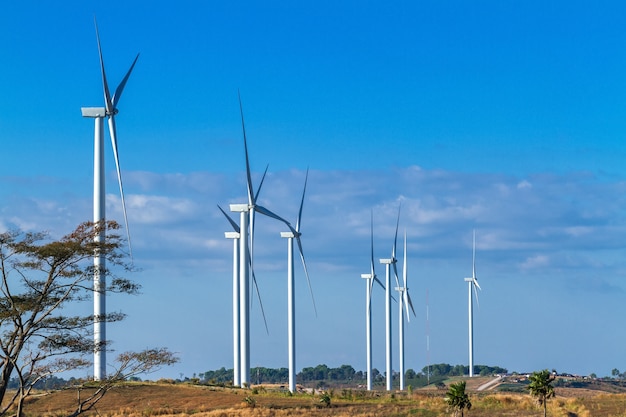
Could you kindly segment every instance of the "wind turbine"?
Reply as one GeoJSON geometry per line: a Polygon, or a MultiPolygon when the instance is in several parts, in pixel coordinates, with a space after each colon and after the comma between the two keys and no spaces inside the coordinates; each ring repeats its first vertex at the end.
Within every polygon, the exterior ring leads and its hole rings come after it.
{"type": "Polygon", "coordinates": [[[249,283],[251,272],[254,278],[253,260],[254,242],[254,213],[257,212],[283,222],[291,229],[290,223],[264,207],[257,204],[256,200],[266,174],[264,174],[256,194],[253,190],[249,160],[245,127],[241,98],[238,94],[243,133],[246,168],[248,199],[248,204],[230,204],[230,211],[240,213],[240,257],[239,262],[240,284],[239,292],[240,316],[241,376],[240,380],[242,387],[250,383],[250,298],[249,283]]]}
{"type": "Polygon", "coordinates": [[[371,217],[371,268],[369,274],[361,274],[361,278],[366,279],[366,347],[367,369],[367,389],[372,391],[372,346],[371,335],[372,331],[371,316],[371,294],[374,281],[384,288],[383,285],[377,277],[375,271],[375,270],[373,239],[373,211],[371,217]]]}
{"type": "Polygon", "coordinates": [[[473,378],[473,359],[474,361],[473,352],[473,314],[472,291],[472,287],[475,294],[477,305],[478,303],[478,294],[477,289],[482,290],[477,280],[475,268],[475,229],[473,232],[473,246],[472,269],[472,277],[464,279],[468,284],[468,311],[469,333],[469,376],[473,378]]]}
{"type": "MultiPolygon", "coordinates": [[[[241,346],[240,339],[241,335],[240,322],[240,292],[239,271],[240,233],[240,229],[236,222],[218,205],[218,207],[227,219],[233,228],[233,232],[225,232],[225,237],[233,240],[233,355],[234,359],[233,372],[233,386],[240,386],[241,370],[240,364],[241,362],[241,346]]],[[[253,272],[252,278],[259,301],[260,307],[266,330],[269,334],[267,323],[258,285],[253,272]]],[[[248,265],[250,260],[248,257],[248,265]]]]}
{"type": "Polygon", "coordinates": [[[233,232],[225,232],[225,237],[233,240],[233,386],[240,386],[240,379],[241,375],[240,366],[241,357],[240,336],[240,316],[239,291],[239,240],[241,235],[239,226],[218,204],[218,207],[227,219],[233,228],[233,232]]]}
{"type": "MultiPolygon", "coordinates": [[[[239,267],[240,238],[241,236],[240,229],[236,222],[218,205],[218,207],[227,219],[233,228],[233,232],[225,232],[225,237],[233,240],[233,355],[234,359],[233,372],[233,386],[240,386],[241,374],[241,344],[240,340],[241,336],[240,321],[241,323],[240,310],[240,296],[239,267]]],[[[252,271],[252,278],[259,301],[260,307],[266,330],[269,334],[266,317],[264,311],[259,289],[254,273],[252,271]]],[[[248,266],[250,263],[250,259],[248,255],[248,266]]]]}
{"type": "Polygon", "coordinates": [[[295,347],[295,290],[293,256],[293,239],[295,238],[297,242],[303,267],[313,302],[314,309],[317,315],[313,294],[300,238],[301,234],[300,229],[301,224],[302,212],[308,177],[308,168],[307,170],[302,197],[295,228],[290,228],[290,232],[281,232],[281,237],[288,239],[288,329],[289,373],[289,391],[294,393],[296,389],[296,366],[295,362],[296,358],[295,347]]]}
{"type": "Polygon", "coordinates": [[[392,249],[391,258],[384,259],[380,259],[380,263],[386,265],[385,300],[386,333],[386,389],[391,392],[392,388],[392,341],[391,302],[392,297],[391,294],[390,269],[391,265],[393,265],[396,280],[396,284],[399,288],[399,284],[396,264],[397,260],[395,256],[396,252],[397,237],[400,214],[400,208],[399,206],[394,242],[392,249]]]}
{"type": "Polygon", "coordinates": [[[396,289],[399,293],[399,323],[398,327],[399,335],[399,352],[400,374],[400,391],[404,390],[404,311],[402,310],[406,309],[406,313],[407,321],[410,321],[409,307],[415,316],[416,316],[410,296],[408,292],[407,281],[407,240],[406,231],[405,229],[404,240],[404,249],[403,272],[403,287],[396,287],[396,289]]]}
{"type": "MultiPolygon", "coordinates": [[[[118,112],[117,105],[130,75],[140,55],[138,53],[130,68],[114,92],[113,96],[110,95],[104,64],[97,24],[94,17],[105,103],[105,107],[81,107],[83,117],[94,118],[95,123],[94,136],[94,223],[100,222],[103,226],[93,241],[98,242],[104,242],[106,234],[104,154],[104,136],[103,119],[107,116],[110,135],[116,167],[118,181],[129,248],[129,253],[132,259],[130,240],[118,151],[115,121],[115,116],[118,112]]],[[[103,380],[106,376],[106,292],[105,257],[97,251],[94,257],[94,380],[103,380]]]]}

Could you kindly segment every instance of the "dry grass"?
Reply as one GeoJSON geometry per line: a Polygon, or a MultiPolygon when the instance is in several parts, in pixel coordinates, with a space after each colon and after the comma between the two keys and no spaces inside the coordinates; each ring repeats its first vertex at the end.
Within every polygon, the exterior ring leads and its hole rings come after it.
{"type": "MultiPolygon", "coordinates": [[[[194,386],[140,383],[122,386],[109,392],[98,405],[97,410],[85,414],[85,416],[114,417],[147,417],[151,416],[174,417],[210,417],[233,416],[247,417],[320,416],[343,417],[405,416],[434,417],[451,415],[446,408],[443,398],[445,391],[433,392],[414,391],[410,396],[405,393],[392,395],[383,392],[367,393],[360,391],[335,391],[329,409],[320,402],[320,397],[307,394],[290,395],[278,392],[267,392],[261,389],[255,391],[235,389],[194,386]],[[254,401],[243,401],[248,396],[254,401]]],[[[548,414],[553,417],[626,417],[626,394],[589,394],[583,390],[576,396],[576,390],[567,390],[548,403],[548,414]]],[[[530,396],[524,394],[482,393],[472,393],[471,398],[473,406],[467,417],[521,417],[542,415],[542,410],[530,396]]],[[[26,405],[27,417],[59,417],[64,415],[76,405],[77,390],[65,390],[31,398],[26,405]]]]}

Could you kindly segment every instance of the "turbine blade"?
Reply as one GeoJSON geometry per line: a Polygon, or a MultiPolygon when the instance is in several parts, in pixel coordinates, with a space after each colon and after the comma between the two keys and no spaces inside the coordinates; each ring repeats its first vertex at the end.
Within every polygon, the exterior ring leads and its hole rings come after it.
{"type": "MultiPolygon", "coordinates": [[[[409,292],[408,294],[408,290],[405,290],[407,301],[407,303],[413,313],[414,316],[416,317],[415,309],[414,309],[412,301],[409,292]]],[[[407,319],[409,315],[408,310],[407,309],[407,319]]]]}
{"type": "Polygon", "coordinates": [[[316,317],[317,317],[317,311],[314,296],[312,289],[311,282],[309,276],[307,267],[304,255],[301,241],[300,237],[297,233],[296,235],[296,239],[298,246],[302,263],[304,270],[307,282],[311,296],[312,301],[316,317]]]}
{"type": "Polygon", "coordinates": [[[132,249],[129,229],[128,224],[126,207],[121,174],[120,166],[117,143],[115,123],[113,114],[108,118],[109,131],[111,139],[115,162],[120,192],[123,211],[124,220],[126,228],[128,242],[129,248],[129,254],[132,261],[132,249]]]}
{"type": "Polygon", "coordinates": [[[240,228],[239,226],[218,204],[217,206],[227,219],[233,228],[235,232],[240,233],[240,228]]]}
{"type": "Polygon", "coordinates": [[[408,294],[406,288],[405,288],[402,295],[403,301],[404,309],[406,313],[407,321],[410,322],[410,315],[409,311],[410,303],[408,294]]]}
{"type": "Polygon", "coordinates": [[[115,109],[124,89],[130,75],[138,59],[139,55],[138,53],[132,64],[130,68],[123,79],[118,86],[115,91],[112,100],[113,108],[115,109]]]}
{"type": "MultiPolygon", "coordinates": [[[[474,282],[472,286],[474,290],[475,297],[478,308],[480,308],[479,303],[478,292],[476,288],[477,287],[477,283],[474,282]]],[[[479,286],[478,288],[480,288],[479,286]]]]}
{"type": "Polygon", "coordinates": [[[100,63],[104,94],[105,101],[105,105],[107,114],[114,114],[114,107],[112,103],[107,81],[106,76],[102,52],[97,23],[95,16],[94,17],[94,21],[97,39],[97,43],[99,54],[100,63]]]}
{"type": "Polygon", "coordinates": [[[269,164],[267,164],[264,172],[259,185],[257,189],[257,191],[254,197],[254,201],[256,202],[265,178],[269,167],[269,164]]]}
{"type": "Polygon", "coordinates": [[[397,239],[399,223],[400,215],[400,210],[401,206],[399,206],[398,213],[396,228],[395,232],[394,241],[392,249],[392,253],[391,257],[395,276],[396,284],[399,288],[400,284],[399,283],[397,267],[396,262],[396,257],[397,239]]]}
{"type": "Polygon", "coordinates": [[[251,268],[253,283],[255,287],[260,306],[261,311],[264,323],[266,330],[266,332],[269,336],[269,331],[265,314],[260,293],[258,284],[253,270],[251,268]]]}
{"type": "Polygon", "coordinates": [[[249,226],[248,224],[249,230],[249,252],[251,260],[251,268],[253,267],[253,263],[254,241],[255,219],[254,212],[255,214],[255,208],[256,207],[252,206],[249,211],[249,226]]]}
{"type": "Polygon", "coordinates": [[[479,290],[482,290],[476,278],[473,279],[473,284],[477,287],[478,287],[479,290]]]}
{"type": "MultiPolygon", "coordinates": [[[[252,258],[250,248],[248,244],[248,262],[250,269],[250,278],[256,290],[257,296],[259,300],[260,307],[264,323],[266,330],[266,332],[269,336],[269,331],[265,314],[264,309],[261,298],[258,284],[253,267],[252,258]]],[[[250,303],[252,306],[253,297],[250,297],[250,303]]]]}
{"type": "Polygon", "coordinates": [[[393,262],[393,267],[395,278],[397,288],[398,287],[400,287],[400,283],[399,282],[397,266],[396,262],[393,262]]]}
{"type": "Polygon", "coordinates": [[[407,234],[405,228],[404,237],[404,248],[403,271],[403,280],[405,304],[407,319],[410,322],[410,318],[409,307],[413,312],[414,316],[416,316],[408,290],[407,281],[408,277],[407,254],[407,234]]]}
{"type": "Polygon", "coordinates": [[[385,286],[384,285],[378,278],[379,277],[374,276],[374,281],[378,283],[381,287],[384,291],[385,290],[385,286]]]}
{"type": "Polygon", "coordinates": [[[296,232],[299,232],[301,223],[301,221],[303,206],[306,190],[308,180],[308,176],[309,170],[307,166],[307,169],[305,177],[305,181],[302,195],[301,202],[297,219],[295,228],[296,232]]]}
{"type": "Polygon", "coordinates": [[[399,224],[400,214],[401,205],[400,205],[398,210],[398,214],[396,228],[395,233],[394,242],[392,250],[392,259],[395,259],[397,242],[398,228],[399,224]]]}
{"type": "Polygon", "coordinates": [[[247,186],[248,190],[249,204],[254,207],[256,200],[255,195],[253,191],[248,153],[245,125],[241,97],[238,89],[238,94],[242,126],[244,142],[245,158],[246,164],[247,186]]]}
{"type": "Polygon", "coordinates": [[[296,232],[288,221],[279,216],[262,206],[256,205],[255,208],[256,211],[264,215],[275,219],[280,221],[284,223],[289,227],[291,231],[296,232]]]}

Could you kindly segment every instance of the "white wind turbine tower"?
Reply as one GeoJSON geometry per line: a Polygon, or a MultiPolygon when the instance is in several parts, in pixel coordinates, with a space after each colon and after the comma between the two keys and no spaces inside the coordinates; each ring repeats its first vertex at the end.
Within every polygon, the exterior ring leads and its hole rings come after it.
{"type": "Polygon", "coordinates": [[[399,337],[399,355],[400,377],[400,391],[404,390],[404,310],[406,310],[407,321],[410,321],[409,307],[415,317],[416,315],[408,290],[407,281],[407,240],[406,231],[405,229],[404,240],[404,249],[403,272],[403,287],[396,287],[396,289],[399,293],[399,323],[398,327],[399,337]]]}
{"type": "Polygon", "coordinates": [[[233,240],[233,386],[240,386],[240,379],[241,375],[240,366],[241,359],[240,336],[240,329],[239,278],[239,249],[240,229],[236,222],[218,205],[218,207],[227,219],[233,228],[233,232],[225,232],[225,237],[233,240]]]}
{"type": "MultiPolygon", "coordinates": [[[[281,221],[291,228],[290,223],[267,209],[257,204],[258,191],[254,193],[252,184],[244,119],[240,95],[239,102],[244,142],[247,182],[248,204],[230,204],[230,211],[240,213],[240,253],[239,262],[240,284],[239,290],[240,318],[240,344],[241,352],[240,369],[241,373],[240,382],[242,386],[248,385],[250,381],[250,290],[249,285],[250,275],[254,276],[253,263],[254,239],[254,215],[255,211],[267,216],[281,221]]],[[[258,189],[259,191],[263,182],[264,174],[258,189]]]]}
{"type": "MultiPolygon", "coordinates": [[[[218,207],[227,219],[233,228],[233,232],[225,232],[225,237],[229,239],[233,239],[233,385],[237,387],[241,385],[241,327],[241,321],[240,292],[239,267],[240,239],[241,235],[239,226],[218,204],[218,207]]],[[[267,332],[268,327],[258,286],[253,272],[252,279],[258,296],[260,307],[266,330],[267,332]]],[[[250,260],[248,256],[248,265],[250,264],[250,260]]]]}
{"type": "Polygon", "coordinates": [[[380,286],[384,288],[382,284],[376,275],[375,270],[373,239],[373,212],[371,215],[371,268],[369,274],[361,274],[361,278],[366,279],[366,355],[367,365],[366,363],[367,371],[367,390],[372,390],[372,344],[371,335],[372,331],[371,316],[371,294],[373,286],[373,282],[376,281],[380,286]]]}
{"type": "Polygon", "coordinates": [[[473,233],[473,246],[472,269],[472,277],[464,279],[468,284],[468,313],[469,335],[469,376],[473,377],[474,366],[473,363],[474,359],[473,354],[473,317],[472,288],[473,288],[475,295],[477,303],[478,303],[478,294],[477,289],[482,290],[477,280],[475,268],[475,230],[473,233]]]}
{"type": "Polygon", "coordinates": [[[391,303],[392,295],[391,297],[390,267],[393,265],[396,281],[396,285],[399,287],[397,268],[396,264],[397,260],[395,256],[396,252],[397,237],[400,214],[400,208],[399,206],[398,216],[393,247],[392,250],[391,258],[384,259],[380,259],[380,263],[386,265],[386,277],[385,288],[386,292],[385,299],[386,335],[386,389],[391,392],[392,388],[392,380],[393,376],[392,371],[392,340],[391,303]]]}
{"type": "MultiPolygon", "coordinates": [[[[105,73],[104,63],[97,24],[94,18],[105,102],[105,107],[81,107],[82,117],[95,118],[94,142],[94,223],[105,222],[106,218],[105,211],[104,138],[103,118],[108,117],[109,132],[111,140],[116,167],[124,218],[127,234],[130,255],[132,260],[132,252],[130,248],[130,238],[122,182],[118,151],[115,121],[114,117],[118,112],[117,105],[127,81],[139,56],[137,55],[130,68],[111,97],[105,73]]],[[[94,257],[94,380],[103,380],[106,376],[106,270],[105,257],[97,252],[94,257]]],[[[97,242],[105,242],[106,228],[102,227],[98,235],[93,239],[97,242]]]]}
{"type": "Polygon", "coordinates": [[[293,239],[295,238],[297,242],[303,267],[313,302],[314,309],[317,315],[313,294],[300,238],[302,233],[300,231],[302,212],[308,177],[308,168],[307,170],[302,197],[295,228],[290,228],[290,232],[281,232],[281,237],[288,239],[288,339],[289,373],[289,391],[293,393],[296,391],[296,376],[295,327],[295,292],[293,250],[293,239]]]}

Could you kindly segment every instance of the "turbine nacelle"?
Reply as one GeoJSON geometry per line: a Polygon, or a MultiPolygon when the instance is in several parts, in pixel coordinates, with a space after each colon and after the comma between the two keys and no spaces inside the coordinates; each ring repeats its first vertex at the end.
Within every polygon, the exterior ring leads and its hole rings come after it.
{"type": "Polygon", "coordinates": [[[235,212],[245,212],[249,211],[249,205],[247,204],[230,204],[229,207],[230,207],[230,211],[235,212]]]}
{"type": "Polygon", "coordinates": [[[102,118],[106,116],[106,108],[102,107],[85,107],[81,108],[82,117],[93,118],[102,118]]]}
{"type": "Polygon", "coordinates": [[[482,290],[479,284],[478,283],[477,279],[474,277],[469,277],[464,279],[465,283],[466,282],[472,283],[472,286],[475,288],[479,288],[477,289],[482,290]]]}

